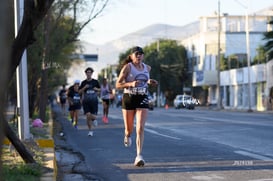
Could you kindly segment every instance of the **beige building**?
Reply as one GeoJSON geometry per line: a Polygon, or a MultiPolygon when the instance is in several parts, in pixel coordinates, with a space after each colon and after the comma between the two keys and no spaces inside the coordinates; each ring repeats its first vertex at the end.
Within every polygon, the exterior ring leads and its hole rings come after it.
{"type": "Polygon", "coordinates": [[[268,98],[270,90],[273,85],[272,77],[273,73],[272,60],[265,64],[262,64],[235,69],[229,69],[218,74],[217,63],[219,52],[221,56],[228,57],[235,54],[239,61],[249,61],[249,65],[252,63],[253,59],[257,54],[257,48],[265,43],[263,39],[263,33],[267,31],[272,31],[272,26],[267,23],[273,16],[272,7],[246,16],[231,16],[227,14],[224,14],[218,17],[217,15],[200,17],[199,22],[198,33],[194,33],[179,42],[186,47],[188,51],[189,63],[189,68],[193,70],[192,84],[194,88],[199,87],[208,87],[208,95],[207,99],[208,103],[217,105],[220,97],[221,100],[221,106],[227,109],[249,109],[261,111],[270,109],[268,98]],[[220,91],[218,89],[218,77],[220,80],[220,91]],[[246,18],[248,18],[248,24],[246,24],[246,18]],[[249,59],[247,53],[249,50],[249,59]],[[220,92],[220,96],[217,93],[220,92]]]}

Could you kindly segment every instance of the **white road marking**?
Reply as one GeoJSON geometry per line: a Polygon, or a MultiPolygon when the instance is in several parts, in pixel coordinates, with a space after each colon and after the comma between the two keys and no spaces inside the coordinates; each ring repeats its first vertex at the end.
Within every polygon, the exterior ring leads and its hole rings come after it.
{"type": "Polygon", "coordinates": [[[209,181],[214,180],[224,180],[225,178],[224,177],[213,174],[214,175],[205,175],[197,176],[193,176],[192,179],[197,180],[209,181]]]}
{"type": "Polygon", "coordinates": [[[235,153],[240,154],[246,156],[252,157],[252,158],[261,160],[266,161],[273,161],[273,159],[269,157],[264,156],[252,153],[244,151],[238,150],[239,151],[234,151],[235,153]]]}
{"type": "Polygon", "coordinates": [[[145,128],[145,132],[146,131],[150,133],[164,137],[165,137],[177,140],[181,140],[181,138],[177,137],[175,137],[163,134],[157,132],[151,129],[147,128],[145,128]]]}

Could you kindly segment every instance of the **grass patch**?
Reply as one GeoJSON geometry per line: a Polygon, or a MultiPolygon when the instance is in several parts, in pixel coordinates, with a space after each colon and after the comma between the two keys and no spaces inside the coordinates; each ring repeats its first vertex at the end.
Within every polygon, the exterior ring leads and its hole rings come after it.
{"type": "Polygon", "coordinates": [[[5,165],[3,165],[3,175],[5,179],[5,181],[36,181],[40,180],[41,174],[41,169],[39,165],[38,165],[18,164],[17,165],[12,167],[5,165]]]}
{"type": "MultiPolygon", "coordinates": [[[[3,155],[2,154],[3,169],[2,171],[4,178],[5,181],[36,181],[40,180],[40,178],[42,174],[42,167],[43,153],[40,151],[36,151],[35,156],[37,163],[38,164],[26,164],[17,152],[8,146],[4,146],[2,151],[3,155]]],[[[34,151],[36,148],[30,150],[34,151]]]]}
{"type": "MultiPolygon", "coordinates": [[[[43,150],[39,147],[35,141],[37,139],[45,139],[50,138],[49,125],[48,121],[44,121],[42,122],[44,123],[42,128],[34,127],[30,126],[30,132],[34,137],[29,141],[23,141],[23,143],[27,149],[33,156],[37,164],[29,164],[25,163],[21,156],[17,152],[13,146],[3,145],[2,148],[2,161],[3,165],[2,166],[3,180],[8,181],[39,181],[42,175],[43,174],[48,172],[50,168],[46,168],[44,165],[45,156],[43,150]]],[[[14,132],[16,133],[18,132],[18,128],[15,120],[11,120],[9,123],[14,132]]],[[[48,108],[47,113],[47,120],[49,119],[50,112],[48,108]]]]}

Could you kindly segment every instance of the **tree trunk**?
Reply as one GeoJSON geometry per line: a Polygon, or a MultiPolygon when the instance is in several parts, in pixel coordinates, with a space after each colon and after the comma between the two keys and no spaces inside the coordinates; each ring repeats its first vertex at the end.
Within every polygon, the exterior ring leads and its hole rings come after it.
{"type": "Polygon", "coordinates": [[[34,32],[45,16],[48,10],[51,6],[54,0],[24,0],[24,13],[22,22],[18,33],[17,36],[13,42],[10,57],[11,66],[10,69],[11,70],[9,75],[8,76],[9,80],[11,80],[12,76],[15,72],[18,65],[20,64],[21,58],[25,49],[31,44],[35,41],[34,34],[34,32]]]}
{"type": "Polygon", "coordinates": [[[7,75],[9,74],[10,62],[9,51],[10,53],[10,43],[11,37],[10,33],[12,32],[13,27],[12,25],[11,27],[13,15],[9,15],[11,9],[13,9],[11,4],[10,1],[0,1],[0,22],[1,26],[0,31],[0,48],[1,52],[0,61],[1,64],[0,69],[0,85],[3,85],[5,88],[2,87],[0,90],[0,181],[4,180],[2,174],[2,147],[4,136],[4,124],[5,114],[7,102],[7,98],[6,96],[8,81],[9,80],[7,75]]]}
{"type": "Polygon", "coordinates": [[[17,136],[8,124],[7,121],[4,121],[5,135],[6,133],[7,138],[11,141],[12,145],[16,148],[17,151],[25,162],[28,163],[36,163],[36,162],[33,158],[33,157],[30,153],[26,148],[24,145],[17,136]]]}
{"type": "MultiPolygon", "coordinates": [[[[25,49],[31,44],[35,41],[34,36],[34,31],[41,22],[48,10],[51,6],[54,0],[24,0],[24,13],[23,20],[16,38],[13,42],[10,53],[10,57],[7,59],[4,58],[8,58],[2,55],[7,51],[2,52],[1,57],[2,57],[1,62],[2,66],[6,64],[3,63],[8,61],[7,65],[11,65],[9,69],[5,69],[4,67],[0,67],[4,70],[10,70],[9,72],[5,72],[5,76],[7,80],[11,80],[13,75],[16,71],[17,66],[20,64],[21,58],[25,49]]],[[[27,163],[36,163],[32,156],[10,127],[5,119],[0,120],[2,123],[1,128],[4,128],[4,132],[6,136],[10,141],[23,159],[27,163]]],[[[6,12],[2,9],[7,7],[1,5],[1,13],[5,13],[0,18],[6,18],[6,12]]],[[[1,92],[0,101],[4,100],[5,93],[1,92]]],[[[1,103],[1,114],[3,114],[3,108],[1,103]]],[[[7,41],[0,41],[6,43],[5,46],[7,46],[7,41]]],[[[6,4],[11,4],[8,0],[6,4]]],[[[8,85],[6,84],[2,84],[2,81],[0,85],[8,85]]],[[[6,1],[1,1],[2,4],[6,1]]],[[[1,130],[0,137],[2,132],[1,130]]],[[[7,26],[2,26],[5,27],[7,26]]]]}
{"type": "Polygon", "coordinates": [[[48,76],[47,69],[43,69],[42,72],[42,78],[40,90],[40,97],[39,101],[40,99],[39,110],[40,108],[39,112],[39,116],[42,121],[45,121],[46,117],[46,109],[48,97],[47,94],[48,94],[47,91],[48,79],[47,81],[48,76]]]}
{"type": "Polygon", "coordinates": [[[41,78],[40,95],[40,102],[39,107],[40,105],[39,115],[41,120],[45,121],[46,117],[46,108],[48,97],[48,93],[47,89],[48,85],[48,69],[47,65],[49,54],[49,31],[50,27],[49,26],[50,17],[48,14],[46,17],[45,15],[44,28],[44,41],[45,43],[43,51],[42,60],[42,74],[41,78]]]}

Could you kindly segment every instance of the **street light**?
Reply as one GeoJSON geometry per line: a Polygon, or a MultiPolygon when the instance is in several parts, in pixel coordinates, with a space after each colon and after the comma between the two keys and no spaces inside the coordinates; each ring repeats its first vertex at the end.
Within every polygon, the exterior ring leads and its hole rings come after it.
{"type": "MultiPolygon", "coordinates": [[[[236,0],[236,2],[246,9],[245,23],[246,39],[246,45],[248,69],[248,99],[249,107],[248,112],[252,112],[251,105],[251,93],[250,68],[250,52],[249,33],[249,29],[248,6],[243,5],[242,3],[236,0]]],[[[217,78],[218,76],[217,84],[217,88],[218,100],[217,105],[218,109],[221,109],[221,100],[220,81],[220,30],[221,25],[220,20],[220,0],[218,0],[218,57],[217,62],[218,60],[217,69],[217,78]]]]}
{"type": "Polygon", "coordinates": [[[250,73],[250,50],[249,33],[249,21],[248,10],[248,6],[243,4],[237,0],[235,1],[242,6],[244,9],[245,7],[245,23],[246,39],[247,58],[248,72],[248,102],[249,106],[248,108],[248,112],[252,112],[251,105],[251,83],[250,76],[251,78],[250,73]]]}

